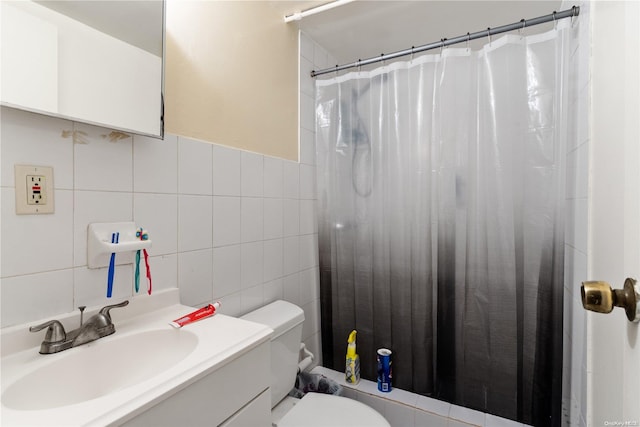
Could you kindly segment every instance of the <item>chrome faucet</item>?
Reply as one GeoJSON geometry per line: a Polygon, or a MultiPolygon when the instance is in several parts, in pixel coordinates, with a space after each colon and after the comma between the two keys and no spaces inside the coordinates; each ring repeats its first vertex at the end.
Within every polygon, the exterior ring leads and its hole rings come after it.
{"type": "Polygon", "coordinates": [[[80,327],[67,333],[65,332],[64,327],[58,320],[52,320],[29,328],[30,332],[37,332],[48,327],[44,340],[41,344],[39,353],[44,354],[50,354],[55,353],[93,341],[112,334],[115,332],[115,327],[112,321],[109,311],[113,308],[119,308],[128,305],[129,301],[126,300],[118,304],[105,306],[96,314],[89,319],[86,323],[82,324],[82,314],[85,307],[80,307],[81,313],[81,322],[80,327]]]}

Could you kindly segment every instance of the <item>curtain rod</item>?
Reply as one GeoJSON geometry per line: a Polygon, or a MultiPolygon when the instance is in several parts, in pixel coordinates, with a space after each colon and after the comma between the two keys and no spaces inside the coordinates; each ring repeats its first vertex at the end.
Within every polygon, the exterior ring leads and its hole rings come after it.
{"type": "Polygon", "coordinates": [[[439,41],[412,48],[378,56],[363,60],[359,60],[351,63],[319,70],[311,70],[311,77],[315,77],[329,73],[357,67],[417,53],[433,49],[446,47],[455,44],[503,33],[562,19],[579,15],[580,8],[576,5],[571,8],[560,12],[554,12],[550,14],[527,20],[523,19],[518,22],[472,33],[470,33],[449,39],[445,38],[439,41]]]}
{"type": "Polygon", "coordinates": [[[328,10],[341,6],[354,1],[355,0],[336,0],[329,3],[307,9],[300,12],[293,13],[284,17],[284,22],[287,23],[300,20],[303,18],[328,10]]]}

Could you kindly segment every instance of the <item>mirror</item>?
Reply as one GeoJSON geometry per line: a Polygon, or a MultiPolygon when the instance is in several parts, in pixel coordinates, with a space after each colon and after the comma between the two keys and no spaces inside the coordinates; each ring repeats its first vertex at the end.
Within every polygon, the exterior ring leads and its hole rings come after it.
{"type": "Polygon", "coordinates": [[[163,134],[163,96],[164,0],[128,1],[98,0],[93,1],[81,0],[5,1],[1,3],[1,75],[0,100],[2,105],[139,134],[162,138],[163,134]]]}

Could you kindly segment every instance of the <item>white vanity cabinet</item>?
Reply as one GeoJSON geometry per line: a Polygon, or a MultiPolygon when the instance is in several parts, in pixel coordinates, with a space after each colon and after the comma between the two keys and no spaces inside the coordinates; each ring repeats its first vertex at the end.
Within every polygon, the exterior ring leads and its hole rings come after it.
{"type": "Polygon", "coordinates": [[[211,372],[205,372],[202,377],[194,381],[141,414],[121,425],[130,427],[137,426],[143,427],[154,426],[214,426],[237,427],[244,426],[271,427],[271,400],[269,387],[270,377],[270,342],[267,341],[211,372]]]}
{"type": "MultiPolygon", "coordinates": [[[[40,342],[44,336],[29,332],[30,323],[2,329],[1,365],[2,371],[0,410],[0,425],[14,426],[47,427],[54,425],[95,427],[114,426],[184,426],[269,427],[271,423],[271,368],[270,350],[272,330],[264,325],[220,314],[175,329],[168,323],[194,311],[194,307],[179,304],[179,292],[177,288],[156,291],[150,296],[142,295],[131,298],[128,307],[112,314],[116,333],[89,343],[54,354],[39,355],[40,342]],[[35,399],[34,389],[39,393],[35,399]]],[[[75,312],[56,317],[66,328],[79,323],[79,315],[75,312]]],[[[94,313],[99,308],[89,308],[88,312],[94,313]]]]}

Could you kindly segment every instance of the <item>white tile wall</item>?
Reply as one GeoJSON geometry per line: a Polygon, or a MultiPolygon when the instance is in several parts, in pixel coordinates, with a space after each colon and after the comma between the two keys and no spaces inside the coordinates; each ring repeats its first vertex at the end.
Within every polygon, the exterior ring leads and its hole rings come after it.
{"type": "Polygon", "coordinates": [[[588,233],[588,187],[589,119],[588,114],[590,98],[589,88],[590,74],[589,70],[590,40],[589,32],[590,12],[589,2],[562,2],[561,11],[576,5],[580,7],[580,16],[576,23],[574,35],[579,44],[570,59],[577,67],[577,78],[572,80],[570,91],[571,105],[573,116],[570,121],[570,132],[567,144],[567,175],[566,198],[564,311],[564,327],[563,396],[563,425],[586,426],[586,397],[587,391],[586,376],[587,372],[586,357],[588,353],[586,334],[586,312],[582,307],[579,289],[582,281],[589,280],[587,275],[588,233]]]}
{"type": "Polygon", "coordinates": [[[241,196],[241,152],[230,148],[219,146],[213,146],[213,190],[215,195],[241,196]]]}
{"type": "MultiPolygon", "coordinates": [[[[47,319],[74,310],[79,305],[100,306],[112,302],[106,298],[106,269],[88,269],[86,265],[86,228],[91,222],[134,221],[149,231],[153,244],[149,251],[154,290],[178,286],[183,303],[196,306],[220,299],[223,313],[237,316],[281,297],[300,305],[300,271],[317,269],[317,237],[310,218],[300,217],[300,188],[305,188],[309,198],[314,177],[307,173],[302,183],[299,163],[167,134],[164,141],[136,135],[114,140],[110,130],[2,107],[1,118],[1,215],[2,249],[0,263],[1,327],[47,319]],[[15,214],[13,165],[18,163],[54,166],[55,213],[51,215],[19,216],[15,214]],[[305,242],[304,267],[299,256],[301,241],[305,242]],[[300,235],[300,220],[310,234],[300,235]]],[[[113,301],[135,296],[132,264],[116,267],[113,301]]],[[[306,311],[311,314],[306,333],[309,347],[320,353],[318,309],[310,307],[309,284],[304,283],[306,311]]],[[[147,284],[143,273],[140,296],[146,293],[147,284]]],[[[317,287],[317,279],[307,272],[304,277],[317,287]]]]}
{"type": "Polygon", "coordinates": [[[263,172],[264,168],[263,164],[264,160],[264,156],[258,154],[247,152],[241,152],[241,195],[251,197],[262,197],[264,189],[264,176],[263,172]]]}
{"type": "Polygon", "coordinates": [[[339,383],[343,388],[343,396],[355,399],[372,407],[387,419],[392,426],[415,427],[525,427],[524,424],[488,414],[450,404],[446,402],[419,395],[395,388],[390,392],[384,393],[377,390],[377,383],[363,379],[355,386],[345,383],[343,373],[322,367],[315,367],[313,372],[327,377],[339,383]]]}
{"type": "Polygon", "coordinates": [[[212,146],[189,138],[180,138],[178,146],[178,192],[182,194],[213,195],[212,167],[212,146]]]}

